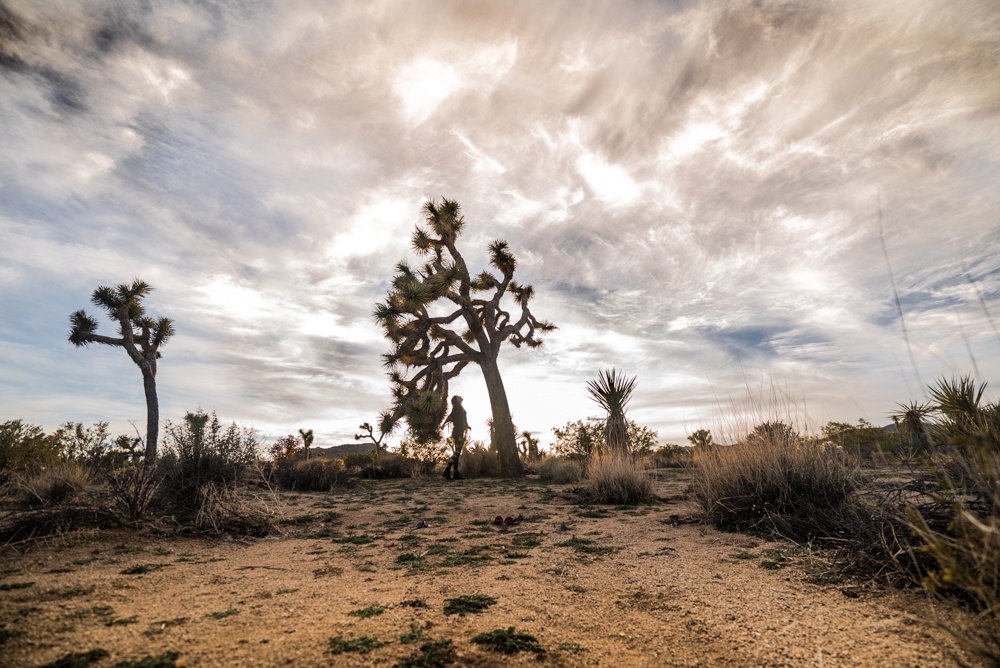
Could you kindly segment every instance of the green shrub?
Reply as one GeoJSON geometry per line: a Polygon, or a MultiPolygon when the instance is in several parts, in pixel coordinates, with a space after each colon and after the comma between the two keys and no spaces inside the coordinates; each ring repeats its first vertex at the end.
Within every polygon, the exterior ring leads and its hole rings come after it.
{"type": "Polygon", "coordinates": [[[832,537],[842,530],[838,514],[833,511],[842,509],[851,499],[860,482],[859,470],[853,459],[843,450],[805,441],[786,425],[779,422],[766,422],[756,427],[742,442],[729,446],[714,446],[695,453],[694,495],[714,523],[721,528],[779,534],[793,538],[832,537]]]}
{"type": "Polygon", "coordinates": [[[582,478],[584,473],[582,464],[578,461],[562,456],[546,457],[538,467],[538,474],[541,479],[561,484],[578,482],[582,478]]]}
{"type": "Polygon", "coordinates": [[[374,463],[374,453],[348,453],[343,456],[343,463],[346,469],[357,468],[366,469],[372,467],[374,463]]]}
{"type": "Polygon", "coordinates": [[[409,434],[400,441],[399,454],[417,462],[418,469],[421,474],[427,475],[432,474],[438,464],[447,460],[451,455],[450,442],[438,441],[420,442],[409,434]]]}
{"type": "Polygon", "coordinates": [[[59,444],[56,435],[49,436],[38,426],[25,424],[22,420],[10,420],[0,424],[0,484],[6,482],[14,471],[24,471],[53,465],[59,461],[59,444]]]}
{"type": "Polygon", "coordinates": [[[320,457],[314,457],[307,460],[286,460],[276,463],[272,471],[275,481],[283,488],[302,491],[317,491],[326,492],[344,483],[347,477],[343,460],[320,457]]]}
{"type": "Polygon", "coordinates": [[[386,453],[379,456],[374,465],[374,477],[382,479],[399,479],[412,477],[413,472],[412,467],[412,462],[402,455],[395,453],[386,453]]]}
{"type": "Polygon", "coordinates": [[[217,489],[232,490],[245,479],[257,461],[259,441],[256,432],[252,429],[238,427],[235,422],[224,428],[215,413],[209,415],[200,410],[195,413],[187,413],[180,424],[166,423],[164,453],[158,463],[163,479],[158,498],[159,506],[170,508],[184,516],[201,509],[206,499],[199,491],[203,488],[213,488],[211,498],[218,498],[217,489]]]}
{"type": "Polygon", "coordinates": [[[595,499],[603,503],[626,504],[634,504],[653,498],[653,487],[651,479],[633,455],[627,454],[608,453],[591,456],[587,473],[587,491],[595,499]]]}
{"type": "Polygon", "coordinates": [[[694,448],[673,444],[667,444],[651,452],[650,463],[654,468],[684,468],[688,467],[692,464],[694,448]]]}

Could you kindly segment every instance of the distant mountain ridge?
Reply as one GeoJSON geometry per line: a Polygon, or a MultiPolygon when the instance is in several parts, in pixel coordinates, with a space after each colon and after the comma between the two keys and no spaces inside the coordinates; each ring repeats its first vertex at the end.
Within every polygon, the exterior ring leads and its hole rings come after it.
{"type": "Polygon", "coordinates": [[[314,447],[310,448],[310,456],[321,456],[329,458],[341,458],[348,454],[367,454],[374,451],[374,444],[369,442],[353,442],[327,447],[314,447]]]}

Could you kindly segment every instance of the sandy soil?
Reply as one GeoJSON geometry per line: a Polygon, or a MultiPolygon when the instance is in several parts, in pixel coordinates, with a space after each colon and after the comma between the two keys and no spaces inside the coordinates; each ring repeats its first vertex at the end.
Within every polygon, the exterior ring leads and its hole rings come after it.
{"type": "Polygon", "coordinates": [[[284,535],[260,540],[211,540],[118,532],[90,533],[36,548],[24,554],[4,553],[0,577],[0,625],[8,630],[0,649],[0,665],[39,666],[73,652],[102,648],[111,654],[98,667],[176,650],[178,666],[388,666],[419,652],[422,642],[452,639],[458,666],[524,665],[585,666],[951,666],[965,660],[952,637],[931,622],[932,608],[918,595],[873,590],[825,580],[819,563],[791,544],[771,543],[693,523],[697,508],[682,495],[686,482],[670,471],[656,486],[662,502],[630,508],[582,505],[571,487],[530,480],[515,482],[430,479],[364,482],[331,494],[286,495],[281,502],[284,535]],[[509,627],[534,635],[547,652],[502,655],[470,642],[476,634],[509,627]],[[446,600],[473,593],[496,597],[496,603],[478,614],[444,614],[446,600]],[[367,653],[327,654],[330,637],[351,639],[367,635],[388,643],[367,653]],[[499,529],[488,523],[495,515],[524,516],[517,526],[499,529]],[[385,610],[367,619],[350,613],[373,607],[385,610]]]}

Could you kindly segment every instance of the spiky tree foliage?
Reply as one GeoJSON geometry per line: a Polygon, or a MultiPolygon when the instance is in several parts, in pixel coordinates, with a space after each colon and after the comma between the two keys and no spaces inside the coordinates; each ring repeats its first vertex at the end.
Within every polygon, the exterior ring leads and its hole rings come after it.
{"type": "Polygon", "coordinates": [[[691,434],[687,438],[693,447],[708,448],[714,444],[713,437],[710,430],[702,429],[698,429],[691,434]]]}
{"type": "Polygon", "coordinates": [[[118,328],[118,337],[110,337],[97,334],[98,322],[81,310],[70,315],[71,327],[69,342],[78,347],[84,347],[92,343],[96,343],[123,348],[142,373],[147,409],[147,424],[145,450],[145,461],[150,464],[156,459],[158,434],[158,404],[155,381],[157,370],[157,361],[161,356],[159,350],[174,333],[173,321],[164,317],[155,320],[145,313],[142,300],[153,288],[137,278],[130,283],[122,283],[115,287],[101,286],[94,291],[91,300],[94,305],[102,308],[118,328]]]}
{"type": "Polygon", "coordinates": [[[588,389],[591,396],[607,413],[605,424],[605,442],[612,453],[624,454],[629,452],[630,447],[625,410],[636,384],[636,377],[626,378],[615,369],[600,371],[597,379],[588,382],[588,389]]]}
{"type": "Polygon", "coordinates": [[[899,410],[891,416],[898,432],[906,438],[910,451],[914,453],[927,452],[931,446],[931,441],[929,431],[925,422],[926,418],[934,412],[933,406],[913,401],[907,404],[897,404],[899,410]]]}
{"type": "Polygon", "coordinates": [[[397,265],[386,300],[377,305],[373,314],[393,346],[383,359],[389,371],[394,402],[390,413],[394,422],[404,416],[416,440],[438,440],[447,405],[448,385],[470,362],[480,366],[488,389],[495,428],[492,445],[498,453],[501,476],[523,475],[508,402],[496,359],[504,342],[536,348],[542,344],[537,336],[556,328],[550,323],[536,320],[528,308],[535,289],[513,281],[517,261],[505,241],[497,240],[488,245],[492,268],[472,277],[456,243],[466,225],[457,202],[445,199],[440,202],[429,201],[422,207],[427,228],[418,226],[412,237],[413,250],[426,261],[418,268],[402,262],[397,265]],[[516,308],[510,309],[504,302],[509,295],[516,308]]]}
{"type": "Polygon", "coordinates": [[[941,426],[945,437],[952,440],[967,438],[971,436],[988,438],[995,442],[1000,439],[1000,410],[997,403],[984,403],[983,398],[987,385],[983,383],[977,387],[970,374],[962,377],[949,379],[941,378],[928,388],[936,412],[944,418],[941,426]]]}

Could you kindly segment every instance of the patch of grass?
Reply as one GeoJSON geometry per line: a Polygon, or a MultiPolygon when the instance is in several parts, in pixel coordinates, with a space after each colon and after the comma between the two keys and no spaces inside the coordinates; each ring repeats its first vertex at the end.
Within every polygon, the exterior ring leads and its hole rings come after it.
{"type": "Polygon", "coordinates": [[[309,513],[305,514],[282,518],[277,521],[278,526],[298,526],[312,523],[319,518],[316,514],[309,513]]]}
{"type": "Polygon", "coordinates": [[[496,629],[492,631],[478,634],[471,639],[473,643],[481,645],[490,651],[506,654],[514,654],[524,651],[532,652],[543,655],[546,651],[533,635],[516,631],[514,625],[505,629],[496,629]]]}
{"type": "Polygon", "coordinates": [[[490,546],[481,545],[471,547],[459,553],[455,553],[447,554],[441,565],[445,567],[463,566],[470,565],[482,565],[491,561],[494,558],[489,554],[483,554],[494,549],[490,546]]]}
{"type": "Polygon", "coordinates": [[[400,642],[404,644],[412,644],[421,638],[423,634],[423,628],[418,622],[411,623],[410,631],[402,634],[399,637],[400,642]]]}
{"type": "Polygon", "coordinates": [[[5,626],[0,628],[0,645],[4,644],[8,640],[10,640],[24,635],[23,631],[8,628],[5,626]]]}
{"type": "Polygon", "coordinates": [[[148,655],[136,661],[122,661],[115,664],[114,668],[174,668],[181,653],[174,651],[167,651],[158,656],[148,655]]]}
{"type": "Polygon", "coordinates": [[[592,540],[580,538],[574,536],[570,539],[556,544],[556,547],[570,547],[578,552],[596,555],[602,555],[614,552],[615,548],[611,547],[594,545],[592,540]]]}
{"type": "Polygon", "coordinates": [[[0,591],[9,591],[28,588],[34,586],[36,582],[19,582],[15,583],[6,583],[0,584],[0,591]]]}
{"type": "Polygon", "coordinates": [[[445,600],[444,615],[451,615],[457,614],[463,616],[470,613],[475,614],[480,613],[496,603],[498,599],[492,596],[481,594],[471,594],[445,600]]]}
{"type": "Polygon", "coordinates": [[[154,563],[150,564],[138,564],[120,571],[121,574],[126,575],[138,575],[156,571],[170,566],[172,564],[160,563],[154,563]]]}
{"type": "Polygon", "coordinates": [[[540,539],[534,534],[516,534],[512,540],[512,545],[521,548],[532,548],[541,545],[540,539]]]}
{"type": "Polygon", "coordinates": [[[334,636],[329,639],[326,653],[336,655],[348,652],[352,652],[364,654],[388,644],[373,636],[361,636],[356,638],[346,639],[341,636],[334,636]]]}
{"type": "Polygon", "coordinates": [[[527,558],[531,555],[525,552],[516,552],[512,551],[510,552],[506,552],[503,556],[506,560],[511,560],[527,558]]]}
{"type": "Polygon", "coordinates": [[[756,559],[759,555],[749,552],[745,550],[740,551],[732,554],[730,556],[735,559],[744,560],[756,559]]]}
{"type": "Polygon", "coordinates": [[[207,613],[205,615],[206,618],[217,619],[215,620],[222,619],[239,614],[239,609],[231,608],[226,610],[207,613]]]}
{"type": "Polygon", "coordinates": [[[418,566],[423,563],[422,557],[410,552],[399,554],[394,560],[396,564],[407,566],[418,566]]]}
{"type": "Polygon", "coordinates": [[[362,619],[367,619],[384,613],[387,609],[387,607],[376,605],[351,611],[345,614],[356,617],[362,619]]]}
{"type": "Polygon", "coordinates": [[[366,545],[374,542],[374,539],[365,534],[356,534],[332,540],[332,542],[353,545],[366,545]]]}
{"type": "Polygon", "coordinates": [[[572,654],[577,654],[589,651],[588,649],[574,642],[566,642],[558,644],[558,649],[572,654]]]}
{"type": "Polygon", "coordinates": [[[566,589],[575,593],[587,593],[588,589],[579,585],[566,585],[566,589]]]}
{"type": "Polygon", "coordinates": [[[429,546],[426,550],[426,554],[429,556],[435,556],[447,554],[450,552],[450,548],[446,545],[440,544],[436,544],[429,546]]]}
{"type": "Polygon", "coordinates": [[[426,642],[420,646],[419,652],[403,659],[394,664],[394,668],[441,668],[453,664],[457,659],[457,654],[450,639],[426,642]]]}
{"type": "Polygon", "coordinates": [[[297,588],[284,588],[276,591],[275,594],[279,595],[292,594],[300,590],[297,588]]]}
{"type": "Polygon", "coordinates": [[[54,661],[43,665],[39,668],[84,668],[100,661],[110,656],[108,652],[102,648],[95,648],[85,652],[75,652],[69,653],[54,661]]]}

